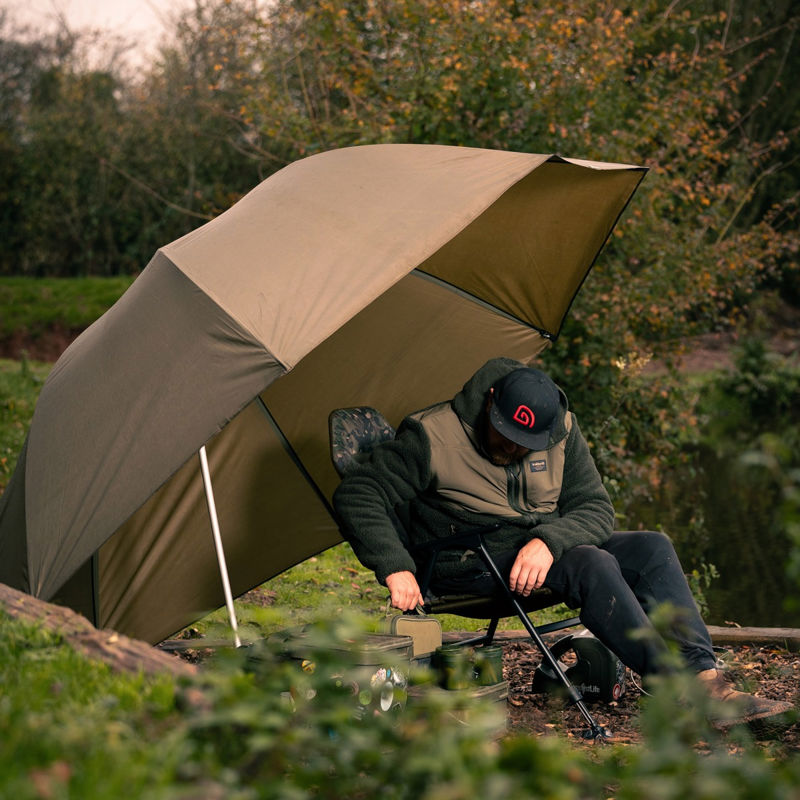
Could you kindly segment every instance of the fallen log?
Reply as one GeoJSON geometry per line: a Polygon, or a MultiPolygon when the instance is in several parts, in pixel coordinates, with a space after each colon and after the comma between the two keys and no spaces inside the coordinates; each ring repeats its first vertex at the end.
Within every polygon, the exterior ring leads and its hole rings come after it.
{"type": "MultiPolygon", "coordinates": [[[[754,627],[732,627],[707,625],[708,630],[714,645],[747,645],[772,646],[792,652],[800,652],[800,628],[754,627]]],[[[495,640],[499,643],[509,641],[528,640],[529,636],[526,631],[513,629],[495,632],[495,640]]],[[[454,642],[475,634],[468,632],[444,632],[443,639],[444,643],[454,642]]],[[[548,634],[543,637],[546,643],[551,644],[569,631],[548,634]]],[[[583,627],[578,627],[573,631],[582,631],[583,627]]]]}
{"type": "Polygon", "coordinates": [[[95,628],[85,617],[68,608],[48,603],[0,583],[0,608],[11,617],[26,622],[33,622],[62,636],[65,643],[89,658],[104,661],[116,672],[136,673],[140,672],[151,675],[168,672],[176,676],[192,676],[197,674],[197,667],[174,656],[156,649],[144,642],[130,638],[112,630],[95,628]]]}
{"type": "Polygon", "coordinates": [[[793,652],[800,650],[800,629],[794,628],[760,627],[739,627],[713,626],[709,625],[708,629],[714,644],[723,645],[739,645],[743,644],[764,645],[770,645],[793,652]]]}

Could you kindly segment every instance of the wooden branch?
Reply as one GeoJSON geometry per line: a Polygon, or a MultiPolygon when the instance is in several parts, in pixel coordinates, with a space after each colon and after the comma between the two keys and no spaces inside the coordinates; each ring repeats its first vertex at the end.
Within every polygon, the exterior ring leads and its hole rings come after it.
{"type": "Polygon", "coordinates": [[[714,644],[723,645],[736,645],[747,644],[773,646],[793,652],[798,652],[800,648],[800,629],[795,628],[733,627],[708,625],[708,629],[714,644]]]}
{"type": "Polygon", "coordinates": [[[0,583],[0,608],[14,619],[39,624],[46,629],[60,634],[68,645],[89,658],[106,662],[114,671],[130,673],[142,672],[148,675],[170,672],[177,677],[197,675],[197,667],[174,656],[156,649],[144,642],[133,639],[108,629],[99,631],[83,616],[68,608],[48,603],[0,583]]]}
{"type": "Polygon", "coordinates": [[[99,157],[100,164],[113,170],[148,194],[175,211],[192,217],[207,221],[213,220],[214,216],[195,211],[176,204],[170,201],[140,179],[135,177],[125,170],[104,157],[99,157]]]}
{"type": "MultiPolygon", "coordinates": [[[[713,644],[734,646],[743,645],[772,646],[791,652],[800,652],[800,628],[732,627],[707,625],[713,644]]],[[[525,630],[505,630],[496,632],[495,639],[499,644],[505,642],[531,640],[525,630]]],[[[443,632],[444,643],[456,642],[460,639],[473,635],[471,632],[443,632]]],[[[543,638],[548,645],[570,632],[583,630],[583,627],[547,634],[543,638]]]]}

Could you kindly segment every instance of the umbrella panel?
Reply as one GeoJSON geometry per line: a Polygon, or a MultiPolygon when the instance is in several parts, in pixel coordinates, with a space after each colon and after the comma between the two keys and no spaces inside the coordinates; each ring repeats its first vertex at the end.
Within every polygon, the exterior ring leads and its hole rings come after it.
{"type": "MultiPolygon", "coordinates": [[[[376,300],[260,395],[278,427],[320,492],[328,499],[339,481],[329,456],[327,418],[333,408],[366,403],[380,408],[395,424],[408,412],[452,396],[479,365],[497,354],[529,360],[548,343],[535,331],[413,273],[376,300]]],[[[223,604],[223,595],[197,461],[195,456],[100,549],[100,624],[155,643],[223,604]]],[[[272,423],[254,401],[209,443],[208,452],[221,532],[235,597],[342,539],[319,493],[297,468],[272,423]]]]}

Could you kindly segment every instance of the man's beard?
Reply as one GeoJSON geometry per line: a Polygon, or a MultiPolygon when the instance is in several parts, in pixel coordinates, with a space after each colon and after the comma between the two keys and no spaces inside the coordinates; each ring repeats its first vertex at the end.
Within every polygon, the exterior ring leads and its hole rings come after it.
{"type": "Polygon", "coordinates": [[[488,447],[488,440],[487,427],[489,424],[486,414],[483,414],[479,420],[476,431],[480,454],[485,458],[493,465],[503,467],[511,465],[513,461],[512,457],[504,453],[492,454],[488,447]]]}

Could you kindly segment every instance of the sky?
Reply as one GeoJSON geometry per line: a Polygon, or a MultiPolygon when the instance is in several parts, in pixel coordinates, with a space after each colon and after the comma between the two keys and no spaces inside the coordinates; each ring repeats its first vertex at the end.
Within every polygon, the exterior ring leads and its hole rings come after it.
{"type": "Polygon", "coordinates": [[[191,0],[0,0],[0,7],[7,9],[11,17],[19,23],[46,30],[56,27],[59,18],[63,17],[71,29],[92,28],[101,28],[137,42],[140,47],[146,47],[160,39],[165,29],[165,21],[182,8],[190,5],[191,0]]]}

